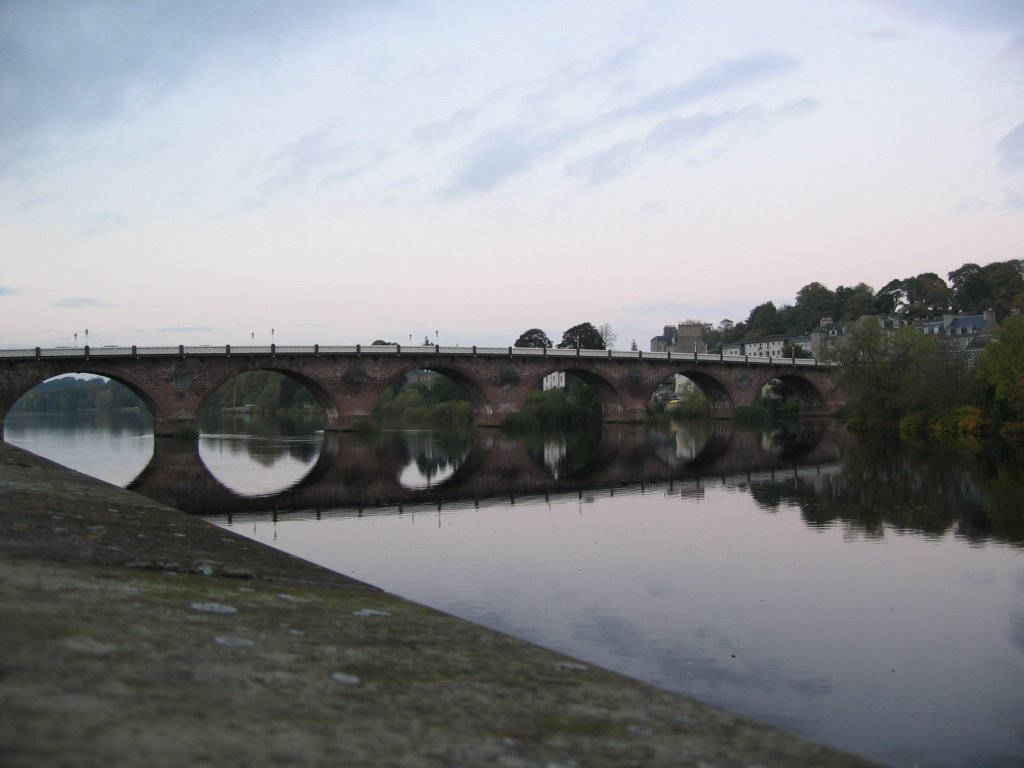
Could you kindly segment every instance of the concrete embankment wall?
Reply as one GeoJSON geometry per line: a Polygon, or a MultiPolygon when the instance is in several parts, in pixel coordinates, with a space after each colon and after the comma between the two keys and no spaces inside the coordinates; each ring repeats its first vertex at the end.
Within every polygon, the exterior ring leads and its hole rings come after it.
{"type": "Polygon", "coordinates": [[[278,766],[282,765],[375,766],[866,766],[864,762],[417,605],[256,543],[165,506],[66,469],[5,444],[0,444],[0,763],[5,766],[278,766]]]}

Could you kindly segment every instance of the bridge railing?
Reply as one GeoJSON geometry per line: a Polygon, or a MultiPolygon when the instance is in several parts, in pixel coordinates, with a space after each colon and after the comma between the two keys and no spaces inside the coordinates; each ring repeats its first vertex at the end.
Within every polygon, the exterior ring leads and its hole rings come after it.
{"type": "Polygon", "coordinates": [[[20,349],[0,350],[0,357],[9,358],[36,358],[36,351],[33,347],[32,349],[20,349]]]}
{"type": "Polygon", "coordinates": [[[154,356],[175,355],[180,354],[180,347],[136,347],[135,350],[137,356],[154,356]]]}
{"type": "Polygon", "coordinates": [[[249,346],[226,346],[127,347],[115,346],[0,349],[0,359],[24,359],[93,358],[183,356],[260,356],[283,355],[297,356],[338,355],[348,356],[363,355],[390,356],[409,355],[424,356],[480,356],[573,358],[685,362],[808,367],[834,367],[837,363],[821,361],[813,358],[769,357],[746,355],[725,355],[713,353],[651,352],[627,350],[609,350],[509,347],[445,346],[406,346],[390,344],[386,345],[298,346],[257,345],[249,346]]]}

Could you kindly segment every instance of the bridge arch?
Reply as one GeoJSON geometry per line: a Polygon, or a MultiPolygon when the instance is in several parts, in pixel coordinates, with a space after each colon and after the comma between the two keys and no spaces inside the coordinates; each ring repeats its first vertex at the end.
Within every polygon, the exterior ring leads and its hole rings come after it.
{"type": "Polygon", "coordinates": [[[130,390],[146,407],[155,424],[162,415],[159,395],[149,388],[145,379],[133,376],[131,372],[109,367],[98,361],[81,360],[83,361],[54,362],[35,368],[23,368],[18,371],[19,375],[6,375],[0,399],[0,437],[4,419],[19,400],[41,384],[63,376],[78,374],[89,376],[98,376],[115,381],[130,390]]]}
{"type": "Polygon", "coordinates": [[[676,376],[682,376],[688,379],[701,393],[707,400],[710,418],[725,418],[730,417],[736,404],[726,385],[716,376],[704,370],[690,367],[676,369],[660,380],[650,394],[653,398],[655,390],[666,382],[672,380],[676,376]]]}
{"type": "Polygon", "coordinates": [[[371,414],[380,402],[385,388],[400,385],[412,371],[422,370],[431,372],[447,378],[464,392],[472,405],[475,421],[489,417],[495,412],[495,407],[488,396],[484,384],[474,372],[463,365],[443,360],[434,361],[429,360],[424,364],[408,363],[394,367],[375,396],[370,410],[371,414]]]}
{"type": "Polygon", "coordinates": [[[823,394],[815,384],[803,376],[783,373],[773,378],[778,381],[792,391],[799,403],[802,412],[806,410],[818,410],[826,406],[826,399],[823,394]]]}
{"type": "Polygon", "coordinates": [[[520,410],[524,407],[526,400],[530,393],[540,388],[544,379],[551,374],[563,372],[580,380],[593,391],[601,405],[603,421],[621,420],[625,411],[625,400],[619,385],[606,374],[580,364],[571,358],[567,358],[561,363],[555,360],[551,363],[536,368],[525,375],[524,387],[515,400],[515,409],[520,410]]]}
{"type": "Polygon", "coordinates": [[[298,367],[289,366],[286,362],[273,360],[266,365],[253,364],[226,369],[210,377],[205,391],[195,401],[195,418],[199,416],[216,393],[235,379],[247,373],[267,372],[279,374],[297,383],[309,392],[323,411],[325,423],[332,423],[338,418],[338,409],[321,379],[310,375],[298,367]]]}

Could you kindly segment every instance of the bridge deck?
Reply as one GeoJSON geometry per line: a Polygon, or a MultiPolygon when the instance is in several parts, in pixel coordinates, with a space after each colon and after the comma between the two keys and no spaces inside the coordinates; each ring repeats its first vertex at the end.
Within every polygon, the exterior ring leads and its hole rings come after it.
{"type": "Polygon", "coordinates": [[[46,348],[41,347],[0,350],[0,359],[114,359],[137,358],[261,356],[336,357],[375,356],[379,357],[428,356],[501,358],[507,357],[520,358],[537,357],[554,358],[625,359],[674,362],[686,361],[804,367],[833,367],[833,363],[811,358],[782,357],[701,353],[646,352],[642,351],[508,347],[459,346],[339,345],[286,346],[274,344],[267,346],[185,346],[153,347],[135,346],[125,347],[115,346],[70,348],[66,347],[46,348]]]}

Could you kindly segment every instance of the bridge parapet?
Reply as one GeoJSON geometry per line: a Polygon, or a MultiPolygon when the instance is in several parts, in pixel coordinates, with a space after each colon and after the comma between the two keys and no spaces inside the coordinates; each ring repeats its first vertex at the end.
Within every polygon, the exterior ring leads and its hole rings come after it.
{"type": "Polygon", "coordinates": [[[199,356],[213,357],[239,355],[259,356],[265,355],[316,356],[326,355],[343,356],[428,356],[509,357],[529,358],[534,357],[603,359],[676,362],[717,363],[729,365],[756,365],[822,368],[835,368],[837,363],[810,358],[772,356],[730,355],[707,353],[651,352],[624,350],[565,349],[553,348],[453,346],[353,345],[340,345],[285,346],[272,344],[259,346],[193,346],[69,347],[0,349],[0,359],[47,358],[93,358],[199,356]]]}

